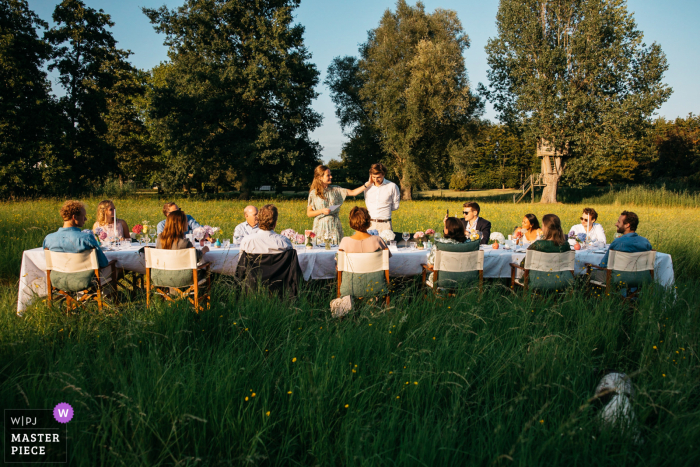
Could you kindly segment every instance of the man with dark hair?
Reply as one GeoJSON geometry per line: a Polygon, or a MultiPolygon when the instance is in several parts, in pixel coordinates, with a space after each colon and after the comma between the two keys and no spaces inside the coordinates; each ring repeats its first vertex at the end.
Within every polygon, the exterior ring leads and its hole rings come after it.
{"type": "Polygon", "coordinates": [[[482,233],[482,238],[480,242],[482,244],[488,244],[490,237],[491,223],[485,219],[480,217],[480,208],[478,203],[474,202],[466,202],[463,206],[463,211],[464,219],[459,219],[466,232],[473,231],[478,231],[482,233]]]}
{"type": "MultiPolygon", "coordinates": [[[[179,206],[173,202],[169,202],[164,204],[162,212],[165,217],[171,212],[180,210],[179,206]]],[[[191,233],[195,229],[202,226],[190,215],[186,215],[188,224],[188,231],[185,233],[191,233]]],[[[157,224],[157,234],[160,235],[165,227],[166,220],[165,219],[157,224]]]]}
{"type": "Polygon", "coordinates": [[[67,253],[80,253],[95,248],[99,267],[102,268],[107,266],[109,262],[100,247],[92,231],[85,232],[81,230],[87,220],[86,209],[82,202],[70,200],[64,203],[60,211],[63,221],[63,226],[53,233],[47,235],[43,242],[43,248],[51,251],[67,253]]]}
{"type": "Polygon", "coordinates": [[[617,233],[622,235],[611,243],[609,250],[605,254],[600,264],[603,268],[607,266],[610,250],[625,252],[642,252],[652,250],[652,246],[646,238],[639,236],[636,232],[639,222],[638,216],[633,212],[627,211],[623,211],[619,217],[616,225],[617,233]]]}
{"type": "Polygon", "coordinates": [[[274,230],[276,226],[278,217],[278,209],[273,205],[269,204],[262,207],[258,214],[258,231],[249,235],[245,236],[241,242],[240,250],[253,254],[277,254],[292,248],[292,245],[289,239],[281,235],[277,234],[274,230]]]}
{"type": "Polygon", "coordinates": [[[591,241],[596,244],[604,246],[606,242],[606,237],[602,225],[596,222],[598,215],[595,209],[587,207],[583,209],[581,217],[580,216],[581,223],[571,227],[570,232],[574,232],[576,234],[586,234],[587,238],[587,241],[591,241]]]}
{"type": "Polygon", "coordinates": [[[400,192],[396,184],[385,179],[387,169],[382,163],[374,163],[370,169],[370,181],[364,185],[369,188],[365,192],[365,202],[371,218],[370,230],[374,229],[380,232],[384,230],[393,230],[391,219],[392,212],[398,209],[400,201],[400,192]]]}

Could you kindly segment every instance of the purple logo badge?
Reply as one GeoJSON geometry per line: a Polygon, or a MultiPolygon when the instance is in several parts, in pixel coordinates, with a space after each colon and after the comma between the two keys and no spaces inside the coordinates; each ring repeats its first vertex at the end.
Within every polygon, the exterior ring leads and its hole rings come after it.
{"type": "Polygon", "coordinates": [[[67,423],[72,420],[74,413],[73,408],[67,403],[62,402],[62,403],[57,404],[53,411],[53,415],[56,421],[60,423],[67,423]]]}

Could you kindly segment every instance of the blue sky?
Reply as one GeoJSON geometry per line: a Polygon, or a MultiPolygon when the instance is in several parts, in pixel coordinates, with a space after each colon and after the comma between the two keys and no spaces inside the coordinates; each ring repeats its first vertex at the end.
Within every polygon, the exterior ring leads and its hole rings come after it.
{"type": "MultiPolygon", "coordinates": [[[[696,24],[700,16],[700,0],[628,0],[628,9],[634,13],[638,27],[644,34],[646,43],[658,42],[668,57],[669,68],[664,81],[675,90],[668,102],[661,107],[658,114],[667,118],[683,117],[690,113],[700,113],[700,88],[697,83],[700,72],[700,29],[696,24]]],[[[327,67],[335,56],[356,55],[359,44],[366,40],[368,30],[376,27],[384,11],[395,6],[395,1],[375,0],[303,0],[296,12],[296,20],[305,26],[305,42],[321,75],[321,82],[325,79],[327,67]]],[[[163,43],[163,36],[156,34],[146,17],[141,12],[140,7],[158,7],[164,4],[171,8],[181,5],[183,0],[84,0],[87,5],[110,14],[115,25],[112,31],[121,48],[133,51],[131,62],[139,68],[148,69],[167,59],[167,50],[163,43]]],[[[472,86],[486,82],[487,63],[484,48],[488,39],[495,36],[495,17],[498,7],[498,0],[424,0],[426,10],[431,11],[440,8],[456,10],[472,45],[464,54],[467,69],[472,86]]],[[[321,84],[316,90],[321,94],[312,106],[324,116],[323,125],[311,135],[323,146],[323,160],[338,158],[344,138],[334,114],[334,108],[327,89],[321,84]]],[[[50,22],[57,0],[28,0],[30,7],[43,19],[50,22]]],[[[487,106],[486,118],[495,119],[493,111],[487,106]]]]}

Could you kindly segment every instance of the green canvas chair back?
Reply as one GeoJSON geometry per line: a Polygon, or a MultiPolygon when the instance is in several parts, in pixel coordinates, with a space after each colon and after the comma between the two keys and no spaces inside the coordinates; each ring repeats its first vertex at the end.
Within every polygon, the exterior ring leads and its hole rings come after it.
{"type": "Polygon", "coordinates": [[[68,292],[75,292],[84,290],[91,287],[95,278],[95,270],[99,269],[96,252],[93,248],[79,253],[67,253],[45,250],[46,271],[51,271],[51,279],[52,287],[68,292]]]}
{"type": "MultiPolygon", "coordinates": [[[[477,244],[477,251],[447,251],[440,248],[441,244],[437,244],[438,246],[435,257],[435,261],[433,268],[437,273],[437,281],[433,286],[441,288],[458,288],[472,285],[479,282],[479,271],[483,271],[484,255],[484,251],[478,250],[478,242],[469,242],[477,244]]],[[[442,244],[445,246],[460,246],[468,244],[442,244]]]]}
{"type": "Polygon", "coordinates": [[[656,251],[636,252],[632,253],[610,250],[607,268],[612,270],[611,279],[611,284],[620,287],[639,287],[645,283],[649,283],[653,281],[652,274],[654,270],[656,255],[656,251]]]}
{"type": "Polygon", "coordinates": [[[464,243],[449,243],[435,242],[436,247],[438,251],[455,252],[471,252],[479,250],[480,245],[479,241],[471,241],[464,243]]]}
{"type": "Polygon", "coordinates": [[[389,270],[389,250],[382,250],[377,252],[365,253],[349,253],[342,251],[338,251],[337,266],[337,270],[342,273],[342,278],[340,286],[340,295],[345,296],[349,295],[355,297],[369,297],[386,295],[388,292],[388,285],[386,282],[385,271],[389,270]]]}
{"type": "Polygon", "coordinates": [[[548,253],[532,250],[527,250],[524,267],[529,271],[528,288],[546,291],[561,291],[573,285],[574,278],[572,273],[575,269],[575,252],[571,251],[558,253],[548,253]]]}
{"type": "Polygon", "coordinates": [[[151,281],[154,286],[163,287],[185,287],[193,285],[193,269],[197,269],[197,260],[195,248],[189,248],[181,250],[173,250],[149,248],[144,248],[146,267],[151,269],[151,281]]]}

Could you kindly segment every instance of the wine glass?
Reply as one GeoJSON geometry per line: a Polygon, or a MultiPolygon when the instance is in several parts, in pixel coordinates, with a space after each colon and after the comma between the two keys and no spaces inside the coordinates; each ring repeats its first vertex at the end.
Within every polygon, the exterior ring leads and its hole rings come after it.
{"type": "Polygon", "coordinates": [[[148,234],[151,239],[151,243],[155,243],[155,238],[157,234],[151,230],[150,232],[149,230],[149,234],[148,234]]]}
{"type": "Polygon", "coordinates": [[[408,232],[403,232],[402,235],[402,239],[404,240],[405,244],[405,246],[408,246],[407,243],[410,237],[410,233],[408,232]]]}
{"type": "Polygon", "coordinates": [[[224,239],[222,242],[222,247],[224,248],[228,248],[230,245],[230,239],[224,239]]]}

